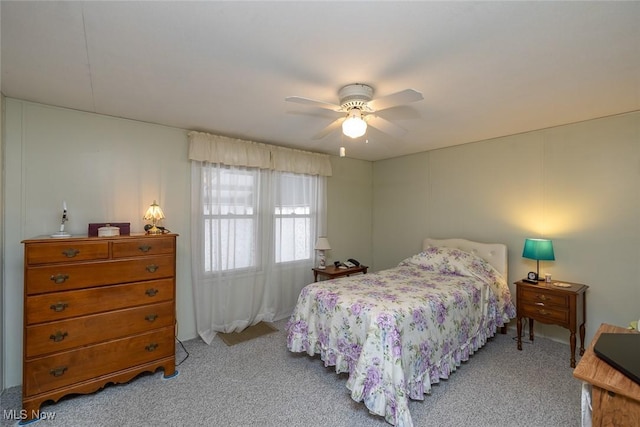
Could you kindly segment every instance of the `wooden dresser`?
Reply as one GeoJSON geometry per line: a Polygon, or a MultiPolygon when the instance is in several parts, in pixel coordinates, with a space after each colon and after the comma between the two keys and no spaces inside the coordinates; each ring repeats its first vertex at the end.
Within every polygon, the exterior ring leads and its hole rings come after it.
{"type": "Polygon", "coordinates": [[[602,333],[639,333],[632,330],[607,324],[601,324],[590,345],[574,371],[573,376],[592,385],[592,423],[593,427],[618,426],[640,426],[640,385],[597,356],[593,350],[595,344],[602,333]]]}
{"type": "Polygon", "coordinates": [[[23,410],[28,420],[37,417],[41,404],[49,400],[55,401],[70,393],[90,393],[102,388],[109,383],[123,383],[145,371],[153,371],[163,367],[165,378],[175,374],[175,301],[176,234],[153,235],[138,235],[107,237],[36,238],[24,241],[24,315],[23,356],[23,410]]]}

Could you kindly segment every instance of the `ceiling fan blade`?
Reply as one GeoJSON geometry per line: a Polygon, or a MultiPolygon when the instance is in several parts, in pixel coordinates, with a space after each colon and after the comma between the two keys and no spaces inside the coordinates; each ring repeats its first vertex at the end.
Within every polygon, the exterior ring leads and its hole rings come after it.
{"type": "Polygon", "coordinates": [[[302,97],[295,96],[285,97],[285,101],[290,102],[311,106],[327,109],[337,112],[341,112],[342,110],[340,106],[338,105],[325,102],[302,97]]]}
{"type": "Polygon", "coordinates": [[[337,129],[342,125],[342,122],[347,118],[345,117],[340,117],[334,121],[311,138],[315,140],[320,139],[321,139],[325,137],[332,132],[337,129]]]}
{"type": "Polygon", "coordinates": [[[373,100],[368,103],[369,108],[373,111],[378,111],[418,101],[424,99],[422,94],[412,89],[405,89],[405,90],[379,98],[373,100]]]}
{"type": "Polygon", "coordinates": [[[366,118],[367,124],[383,132],[396,138],[401,138],[405,136],[407,132],[406,130],[379,116],[373,115],[367,115],[366,118]]]}

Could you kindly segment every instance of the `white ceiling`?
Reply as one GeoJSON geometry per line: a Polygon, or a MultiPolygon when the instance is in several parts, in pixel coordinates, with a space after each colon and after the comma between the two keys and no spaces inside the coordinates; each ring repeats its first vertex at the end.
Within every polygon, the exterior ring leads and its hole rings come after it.
{"type": "Polygon", "coordinates": [[[279,2],[94,2],[13,2],[1,1],[1,91],[9,97],[148,122],[337,155],[341,145],[346,147],[348,157],[376,160],[626,112],[640,110],[640,2],[279,2]],[[285,102],[284,97],[296,95],[337,104],[339,88],[349,83],[367,83],[375,89],[374,98],[410,88],[423,92],[424,101],[383,111],[380,115],[409,131],[403,139],[394,139],[376,130],[369,130],[365,139],[351,140],[337,131],[320,141],[310,138],[339,116],[330,111],[285,102]]]}

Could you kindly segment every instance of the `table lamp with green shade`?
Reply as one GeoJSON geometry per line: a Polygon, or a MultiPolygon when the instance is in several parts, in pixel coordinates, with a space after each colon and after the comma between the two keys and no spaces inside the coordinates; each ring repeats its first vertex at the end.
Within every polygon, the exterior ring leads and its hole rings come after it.
{"type": "Polygon", "coordinates": [[[536,272],[530,272],[527,277],[526,281],[536,283],[541,280],[539,270],[539,263],[541,260],[546,261],[551,261],[555,260],[554,252],[553,248],[552,241],[547,239],[530,238],[526,238],[522,256],[525,258],[536,260],[537,264],[536,272]]]}

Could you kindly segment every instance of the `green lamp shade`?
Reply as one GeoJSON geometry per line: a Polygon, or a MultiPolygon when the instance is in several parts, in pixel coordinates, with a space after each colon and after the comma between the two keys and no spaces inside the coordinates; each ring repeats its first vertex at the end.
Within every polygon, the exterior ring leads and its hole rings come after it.
{"type": "Polygon", "coordinates": [[[527,238],[525,241],[522,257],[537,260],[546,260],[551,261],[555,260],[554,252],[553,248],[552,241],[547,239],[539,239],[527,238]]]}

